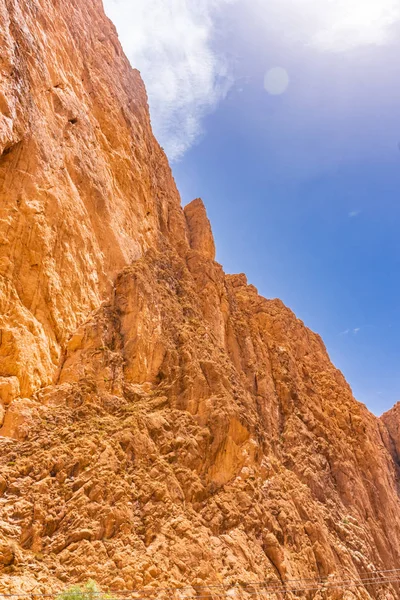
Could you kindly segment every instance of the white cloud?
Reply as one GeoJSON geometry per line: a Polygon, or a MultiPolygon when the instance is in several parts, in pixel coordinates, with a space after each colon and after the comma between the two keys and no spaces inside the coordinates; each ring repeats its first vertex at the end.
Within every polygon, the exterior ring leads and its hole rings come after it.
{"type": "MultiPolygon", "coordinates": [[[[277,39],[289,46],[299,43],[319,51],[341,52],[367,45],[381,45],[390,43],[394,35],[394,24],[400,21],[400,0],[104,0],[106,11],[117,27],[123,46],[133,66],[141,71],[148,92],[153,128],[158,139],[171,160],[177,160],[201,138],[203,117],[215,109],[233,84],[229,61],[213,44],[218,12],[235,1],[245,14],[247,23],[257,23],[264,22],[264,37],[269,40],[277,39]]],[[[236,25],[240,32],[241,23],[236,25]]]]}
{"type": "Polygon", "coordinates": [[[350,334],[357,335],[357,333],[362,329],[359,327],[351,329],[347,329],[339,333],[341,334],[338,335],[346,335],[350,334]]]}
{"type": "Polygon", "coordinates": [[[351,218],[354,218],[360,215],[361,214],[361,210],[354,210],[350,212],[349,212],[348,216],[351,218]]]}
{"type": "Polygon", "coordinates": [[[400,18],[400,5],[398,0],[325,0],[324,5],[326,9],[326,23],[313,37],[311,43],[316,47],[322,50],[335,51],[342,51],[365,45],[383,45],[391,41],[394,33],[392,27],[400,18]]]}
{"type": "Polygon", "coordinates": [[[222,7],[233,0],[105,0],[105,10],[117,27],[123,47],[133,66],[141,71],[148,92],[153,128],[157,138],[171,160],[178,160],[202,135],[202,118],[214,109],[226,94],[232,82],[226,62],[212,47],[212,39],[216,14],[222,7]]]}
{"type": "Polygon", "coordinates": [[[249,0],[253,10],[256,9],[258,18],[264,19],[267,28],[279,33],[281,38],[291,41],[299,41],[320,51],[341,52],[368,45],[383,45],[389,43],[395,36],[393,25],[400,20],[400,0],[249,0]]]}

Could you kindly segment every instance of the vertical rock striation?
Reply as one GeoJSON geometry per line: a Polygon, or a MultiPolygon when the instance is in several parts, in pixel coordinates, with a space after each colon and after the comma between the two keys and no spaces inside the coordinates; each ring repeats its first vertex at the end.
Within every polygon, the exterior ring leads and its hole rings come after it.
{"type": "MultiPolygon", "coordinates": [[[[43,593],[91,577],[115,589],[133,589],[144,585],[227,583],[266,580],[279,585],[288,579],[327,577],[357,578],[370,576],[377,569],[398,569],[400,556],[399,449],[397,408],[379,420],[355,400],[341,373],[332,365],[320,337],[306,328],[280,301],[263,299],[242,275],[226,275],[215,259],[215,244],[203,203],[198,198],[183,210],[165,155],[152,135],[145,91],[139,73],[131,68],[99,0],[0,0],[1,59],[0,64],[0,369],[0,590],[43,593]]],[[[325,594],[329,598],[398,598],[399,587],[384,584],[325,594]]]]}
{"type": "Polygon", "coordinates": [[[110,293],[116,274],[151,247],[156,247],[162,234],[176,247],[185,242],[184,221],[179,205],[179,198],[164,154],[152,136],[145,92],[139,73],[131,68],[122,52],[113,26],[105,16],[100,1],[76,2],[15,1],[1,0],[0,7],[2,60],[0,67],[0,208],[0,259],[2,332],[1,375],[19,377],[22,395],[28,395],[53,380],[60,358],[60,352],[69,335],[110,293]]]}

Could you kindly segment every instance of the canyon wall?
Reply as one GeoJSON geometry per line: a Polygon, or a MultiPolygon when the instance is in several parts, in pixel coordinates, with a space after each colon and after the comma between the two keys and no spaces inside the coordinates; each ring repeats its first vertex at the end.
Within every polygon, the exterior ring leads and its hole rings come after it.
{"type": "MultiPolygon", "coordinates": [[[[342,374],[331,364],[322,340],[278,300],[263,299],[243,275],[226,275],[215,259],[215,244],[202,200],[197,199],[183,209],[166,157],[152,134],[145,90],[139,73],[131,68],[99,0],[0,0],[0,114],[0,591],[46,593],[92,577],[105,588],[127,590],[145,586],[186,585],[227,584],[266,581],[275,584],[298,578],[364,578],[399,567],[400,537],[398,406],[380,420],[355,400],[342,374]]],[[[377,583],[373,585],[308,595],[317,598],[399,598],[399,584],[377,583]]]]}

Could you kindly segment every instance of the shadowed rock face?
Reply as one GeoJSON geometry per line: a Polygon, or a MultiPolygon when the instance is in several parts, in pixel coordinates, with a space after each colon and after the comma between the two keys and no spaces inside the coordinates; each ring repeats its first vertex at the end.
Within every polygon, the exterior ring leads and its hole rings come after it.
{"type": "Polygon", "coordinates": [[[386,444],[390,451],[392,455],[394,461],[400,470],[400,403],[398,402],[393,408],[382,415],[381,420],[385,425],[387,429],[389,435],[389,439],[386,444]]]}
{"type": "MultiPolygon", "coordinates": [[[[104,585],[128,590],[146,584],[266,581],[335,575],[351,578],[399,566],[400,520],[398,489],[398,410],[378,420],[355,400],[341,373],[332,365],[320,337],[309,330],[280,301],[261,298],[243,275],[226,275],[215,259],[214,241],[203,204],[198,199],[183,209],[166,158],[152,135],[143,83],[122,53],[115,31],[97,0],[0,0],[1,61],[0,66],[0,241],[0,341],[0,590],[46,592],[92,577],[104,585]]],[[[324,594],[330,598],[398,598],[398,589],[387,585],[324,594]]]]}

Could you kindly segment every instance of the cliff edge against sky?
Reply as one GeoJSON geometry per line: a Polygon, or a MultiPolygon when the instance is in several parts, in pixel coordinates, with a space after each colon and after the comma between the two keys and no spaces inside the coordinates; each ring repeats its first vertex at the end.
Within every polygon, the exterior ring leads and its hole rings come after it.
{"type": "MultiPolygon", "coordinates": [[[[380,420],[355,400],[341,373],[332,365],[320,337],[306,328],[280,301],[261,298],[243,275],[226,275],[215,259],[215,244],[202,201],[197,199],[183,209],[166,157],[152,135],[145,90],[138,72],[131,68],[99,0],[0,0],[1,57],[0,62],[0,424],[0,591],[44,593],[92,577],[105,587],[130,590],[145,585],[227,583],[334,576],[357,578],[399,566],[400,535],[398,406],[380,420]]],[[[400,588],[389,584],[324,595],[330,598],[398,598],[400,588]]]]}

